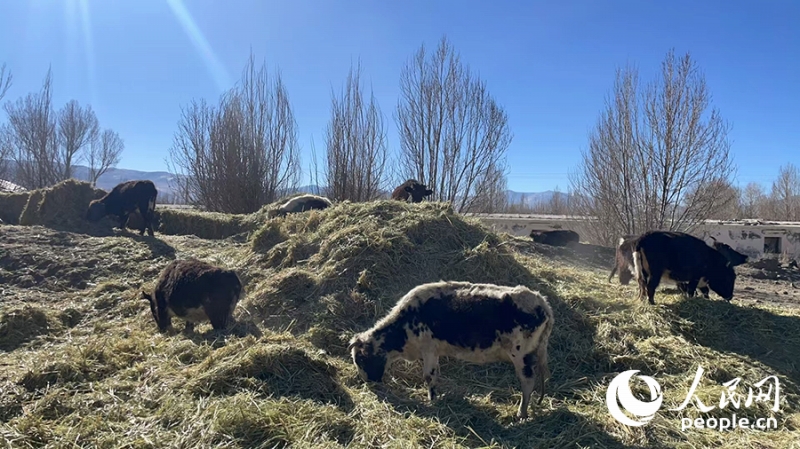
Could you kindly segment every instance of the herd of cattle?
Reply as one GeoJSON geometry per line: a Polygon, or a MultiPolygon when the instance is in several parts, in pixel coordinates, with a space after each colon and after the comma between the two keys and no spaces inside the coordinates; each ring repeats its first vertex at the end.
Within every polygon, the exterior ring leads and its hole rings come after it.
{"type": "MultiPolygon", "coordinates": [[[[417,286],[400,298],[392,310],[371,328],[353,336],[349,343],[348,351],[361,377],[368,381],[380,382],[387,366],[395,359],[420,360],[430,401],[436,398],[440,356],[453,357],[479,364],[500,361],[511,361],[521,384],[522,396],[517,415],[521,419],[526,418],[532,392],[538,383],[541,403],[544,393],[544,383],[549,376],[547,348],[554,325],[553,311],[545,296],[522,285],[515,287],[456,281],[440,281],[417,286]]],[[[715,241],[712,247],[694,236],[677,232],[651,231],[638,236],[624,236],[616,247],[616,262],[608,281],[618,271],[620,283],[626,284],[634,277],[639,285],[639,298],[646,294],[651,305],[655,290],[662,280],[675,282],[686,295],[693,296],[697,288],[708,298],[709,288],[727,300],[731,300],[736,276],[733,267],[746,262],[747,258],[726,245],[715,241]]],[[[209,321],[215,330],[225,330],[233,321],[233,313],[244,292],[243,284],[236,272],[195,259],[174,260],[164,268],[152,290],[140,292],[141,298],[148,301],[153,318],[161,332],[171,330],[173,316],[185,320],[187,332],[193,330],[195,323],[209,321]]],[[[157,191],[153,182],[144,180],[121,183],[100,199],[90,202],[85,219],[95,222],[108,215],[118,217],[121,229],[125,227],[129,214],[137,210],[145,222],[140,234],[154,235],[153,222],[157,191]]],[[[332,206],[329,199],[315,195],[302,195],[289,200],[269,214],[274,217],[332,206]]],[[[530,236],[534,242],[564,247],[581,239],[573,230],[533,231],[530,236]]],[[[412,179],[398,186],[391,195],[394,200],[419,202],[434,193],[424,185],[412,179]]]]}

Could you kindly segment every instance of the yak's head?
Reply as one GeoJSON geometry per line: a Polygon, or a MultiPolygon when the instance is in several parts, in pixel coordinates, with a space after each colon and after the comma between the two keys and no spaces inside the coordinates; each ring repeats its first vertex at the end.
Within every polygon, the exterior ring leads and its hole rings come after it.
{"type": "Polygon", "coordinates": [[[351,339],[348,348],[351,353],[353,361],[362,379],[372,382],[380,382],[384,374],[387,362],[387,357],[385,353],[377,348],[376,342],[371,337],[359,334],[351,339]]]}
{"type": "Polygon", "coordinates": [[[730,301],[733,297],[736,274],[730,263],[726,263],[725,265],[712,270],[711,274],[708,278],[708,286],[726,301],[730,301]]]}
{"type": "Polygon", "coordinates": [[[406,186],[404,190],[410,195],[413,203],[417,203],[423,201],[424,198],[433,194],[433,190],[427,188],[424,184],[418,183],[413,183],[412,185],[406,186]]]}
{"type": "Polygon", "coordinates": [[[165,331],[168,327],[159,321],[159,315],[156,300],[154,295],[142,289],[141,294],[141,298],[148,301],[150,308],[152,316],[158,327],[161,332],[165,331]]]}
{"type": "Polygon", "coordinates": [[[96,222],[103,218],[106,214],[105,205],[99,200],[92,200],[89,205],[86,214],[85,218],[89,221],[96,222]]]}

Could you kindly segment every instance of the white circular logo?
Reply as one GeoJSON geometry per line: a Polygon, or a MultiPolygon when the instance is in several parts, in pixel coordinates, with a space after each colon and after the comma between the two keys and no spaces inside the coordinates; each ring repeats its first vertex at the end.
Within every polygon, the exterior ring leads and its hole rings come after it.
{"type": "Polygon", "coordinates": [[[617,375],[611,382],[608,387],[606,395],[606,401],[609,412],[616,420],[623,424],[630,426],[642,426],[651,420],[662,404],[663,398],[660,386],[657,381],[648,376],[641,375],[637,377],[643,380],[649,387],[651,398],[651,402],[644,402],[640,401],[633,396],[630,387],[630,380],[633,375],[639,372],[639,370],[628,370],[617,375]],[[639,421],[631,419],[620,410],[620,404],[624,410],[640,419],[639,421]]]}

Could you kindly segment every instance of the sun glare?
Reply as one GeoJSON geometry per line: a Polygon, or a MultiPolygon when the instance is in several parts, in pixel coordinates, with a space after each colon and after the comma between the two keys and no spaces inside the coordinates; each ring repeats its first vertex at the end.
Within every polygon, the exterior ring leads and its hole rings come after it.
{"type": "Polygon", "coordinates": [[[168,5],[179,22],[195,48],[202,58],[208,71],[221,91],[228,89],[230,85],[228,73],[216,55],[205,37],[196,24],[190,13],[184,4],[183,0],[167,0],[168,5]]]}

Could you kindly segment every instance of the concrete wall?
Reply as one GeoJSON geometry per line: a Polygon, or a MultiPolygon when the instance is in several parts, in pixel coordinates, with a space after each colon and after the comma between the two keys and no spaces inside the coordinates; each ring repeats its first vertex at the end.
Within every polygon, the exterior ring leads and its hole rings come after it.
{"type": "MultiPolygon", "coordinates": [[[[711,245],[713,236],[719,242],[727,244],[736,250],[754,259],[776,256],[764,253],[765,237],[779,238],[780,254],[784,253],[793,258],[800,259],[800,223],[774,223],[746,224],[742,222],[730,223],[720,223],[708,222],[700,227],[693,233],[711,245]]],[[[529,236],[531,230],[543,230],[568,229],[582,234],[582,229],[585,224],[583,220],[562,216],[499,214],[471,214],[471,216],[478,219],[497,232],[504,232],[517,236],[529,236]]]]}
{"type": "Polygon", "coordinates": [[[794,225],[771,225],[767,224],[755,226],[751,225],[717,224],[719,225],[705,224],[697,232],[698,236],[703,237],[710,242],[712,236],[718,241],[729,245],[736,250],[753,258],[769,257],[774,255],[764,253],[765,247],[765,238],[778,238],[781,254],[785,253],[795,259],[800,258],[800,226],[794,225]]]}
{"type": "Polygon", "coordinates": [[[519,236],[529,236],[532,230],[572,230],[576,232],[581,233],[583,223],[579,220],[571,219],[569,217],[553,216],[504,214],[474,214],[470,216],[478,219],[496,232],[505,232],[512,235],[519,236]]]}

